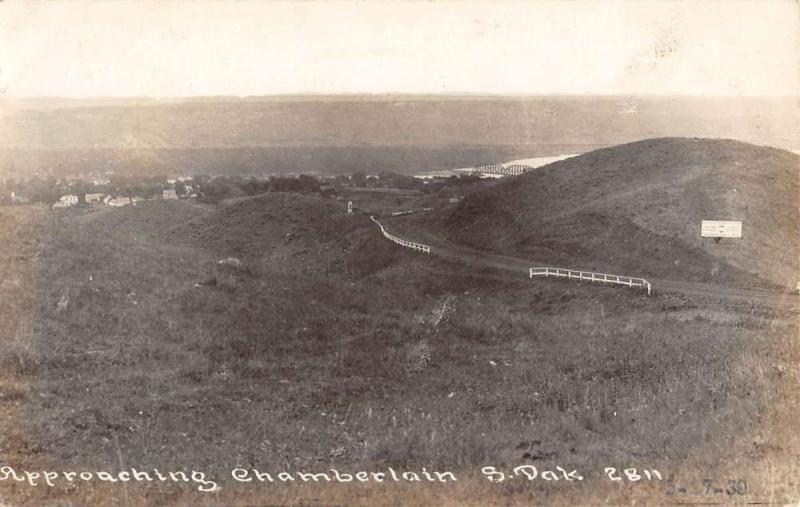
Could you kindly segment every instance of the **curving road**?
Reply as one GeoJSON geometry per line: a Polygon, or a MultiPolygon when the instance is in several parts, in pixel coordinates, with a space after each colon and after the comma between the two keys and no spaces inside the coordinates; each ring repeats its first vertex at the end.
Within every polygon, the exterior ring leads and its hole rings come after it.
{"type": "MultiPolygon", "coordinates": [[[[540,266],[553,266],[565,268],[571,267],[555,265],[551,262],[543,262],[485,252],[458,245],[430,231],[397,218],[383,221],[384,228],[408,240],[428,244],[431,248],[431,254],[472,265],[516,272],[528,277],[529,268],[540,266]]],[[[768,305],[800,309],[800,297],[796,294],[781,293],[730,287],[704,283],[647,278],[652,283],[654,293],[677,293],[693,296],[752,301],[763,303],[768,305]]]]}

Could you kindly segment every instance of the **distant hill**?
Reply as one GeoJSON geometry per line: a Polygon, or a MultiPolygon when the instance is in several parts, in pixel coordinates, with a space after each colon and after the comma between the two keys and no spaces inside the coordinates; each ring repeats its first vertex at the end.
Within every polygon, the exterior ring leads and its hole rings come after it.
{"type": "MultiPolygon", "coordinates": [[[[794,98],[589,97],[451,97],[381,96],[352,97],[345,96],[322,98],[216,98],[155,101],[149,99],[64,101],[50,100],[0,101],[0,148],[41,149],[132,148],[231,148],[277,146],[328,146],[585,145],[608,145],[661,136],[683,136],[726,137],[775,146],[797,148],[798,106],[794,98]]],[[[549,154],[529,153],[532,157],[549,154]]]]}
{"type": "Polygon", "coordinates": [[[453,239],[478,248],[525,256],[556,266],[601,270],[612,273],[694,280],[759,284],[759,280],[794,288],[800,272],[798,257],[800,251],[799,198],[800,157],[787,151],[728,140],[659,138],[593,151],[577,157],[547,165],[531,173],[505,179],[464,199],[444,221],[453,239]],[[700,221],[705,220],[742,220],[743,239],[700,239],[700,221]]]}
{"type": "Polygon", "coordinates": [[[59,175],[110,169],[126,172],[155,171],[174,173],[341,172],[392,170],[407,173],[454,168],[517,159],[576,153],[646,138],[666,136],[696,136],[734,139],[797,150],[800,125],[796,100],[789,98],[542,97],[344,97],[213,98],[174,100],[0,100],[0,176],[22,176],[37,171],[51,171],[59,175]]]}

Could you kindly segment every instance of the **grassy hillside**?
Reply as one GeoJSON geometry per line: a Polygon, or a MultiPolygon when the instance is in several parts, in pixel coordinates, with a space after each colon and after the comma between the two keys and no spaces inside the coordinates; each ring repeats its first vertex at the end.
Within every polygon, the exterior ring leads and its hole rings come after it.
{"type": "MultiPolygon", "coordinates": [[[[798,442],[783,419],[773,424],[773,413],[792,406],[786,392],[798,393],[792,367],[798,358],[796,312],[662,295],[650,298],[622,288],[530,283],[527,279],[474,270],[399,248],[384,239],[364,216],[345,217],[341,206],[318,197],[271,194],[204,210],[163,200],[86,217],[64,215],[56,222],[47,209],[17,206],[0,216],[0,254],[11,262],[0,288],[0,344],[0,410],[5,438],[0,443],[3,462],[21,469],[192,468],[209,472],[224,488],[212,500],[182,484],[130,484],[125,488],[83,482],[77,490],[30,488],[8,481],[0,483],[2,497],[36,505],[77,497],[90,504],[145,503],[170,505],[292,503],[314,500],[315,491],[300,487],[244,487],[225,480],[234,465],[273,471],[437,468],[459,472],[463,488],[416,488],[422,505],[463,504],[484,494],[488,504],[499,495],[525,502],[533,495],[570,494],[573,488],[551,489],[542,482],[521,486],[470,478],[488,464],[505,468],[522,464],[583,468],[601,494],[618,495],[622,490],[600,477],[603,466],[647,466],[678,475],[697,465],[687,476],[705,477],[724,463],[744,460],[746,470],[767,453],[778,462],[773,474],[790,473],[798,442]],[[219,266],[218,259],[237,253],[242,265],[219,266]]],[[[389,490],[356,484],[360,504],[389,490]]],[[[753,491],[767,491],[756,477],[746,477],[753,491]]]]}
{"type": "Polygon", "coordinates": [[[230,255],[267,256],[278,251],[296,253],[322,244],[335,243],[358,227],[366,227],[369,223],[369,219],[360,215],[347,214],[345,205],[334,200],[322,198],[317,195],[307,195],[295,193],[268,193],[257,197],[237,199],[195,220],[178,226],[169,231],[168,237],[173,240],[195,245],[207,249],[230,255]]]}
{"type": "Polygon", "coordinates": [[[600,270],[642,276],[752,284],[766,282],[794,288],[799,273],[797,253],[800,249],[800,226],[798,208],[800,157],[786,151],[726,140],[666,138],[643,141],[590,152],[581,156],[551,164],[529,174],[506,179],[463,200],[444,221],[454,240],[481,248],[527,256],[550,265],[600,270]],[[700,239],[700,223],[702,219],[743,221],[743,239],[700,239]]]}
{"type": "Polygon", "coordinates": [[[59,215],[66,215],[64,220],[74,225],[87,224],[98,234],[108,235],[114,239],[122,236],[130,238],[144,238],[154,236],[165,232],[181,224],[198,218],[210,212],[210,208],[206,208],[191,201],[179,200],[165,200],[158,199],[149,201],[142,201],[133,206],[109,209],[105,208],[97,209],[91,209],[84,217],[74,217],[71,209],[59,215]]]}

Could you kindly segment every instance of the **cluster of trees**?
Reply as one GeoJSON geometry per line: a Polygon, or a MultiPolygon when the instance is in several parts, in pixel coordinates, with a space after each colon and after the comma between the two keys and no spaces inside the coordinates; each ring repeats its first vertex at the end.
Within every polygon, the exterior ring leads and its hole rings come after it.
{"type": "Polygon", "coordinates": [[[463,174],[446,177],[440,177],[429,180],[423,191],[430,194],[435,194],[445,196],[456,194],[467,191],[464,187],[478,183],[484,180],[481,176],[470,174],[463,174]]]}
{"type": "Polygon", "coordinates": [[[312,176],[302,174],[297,177],[290,177],[276,176],[272,177],[267,180],[258,180],[252,179],[245,184],[243,188],[248,195],[267,192],[320,192],[321,185],[318,179],[312,176]]]}
{"type": "Polygon", "coordinates": [[[18,180],[14,178],[8,178],[0,183],[0,203],[6,204],[11,202],[11,198],[12,192],[32,202],[54,202],[58,199],[65,185],[61,184],[54,178],[44,178],[35,177],[25,180],[18,180]]]}
{"type": "Polygon", "coordinates": [[[389,172],[382,172],[376,175],[368,175],[362,172],[357,172],[349,176],[343,176],[337,177],[337,180],[343,178],[341,183],[347,186],[370,188],[397,188],[411,190],[418,189],[422,189],[424,184],[422,180],[409,175],[405,175],[389,172]]]}
{"type": "Polygon", "coordinates": [[[112,176],[109,185],[90,186],[93,190],[81,189],[86,191],[84,192],[104,193],[117,196],[140,196],[148,199],[159,196],[164,189],[176,187],[167,183],[167,177],[163,175],[157,175],[155,176],[138,177],[126,176],[112,176]]]}
{"type": "Polygon", "coordinates": [[[356,172],[350,176],[342,175],[338,176],[334,179],[335,183],[343,186],[369,188],[396,188],[408,190],[418,190],[429,193],[445,186],[462,185],[479,182],[482,178],[476,174],[462,174],[425,180],[408,175],[386,172],[382,172],[376,175],[368,175],[362,172],[356,172]]]}
{"type": "Polygon", "coordinates": [[[198,198],[206,202],[215,202],[225,198],[254,195],[269,192],[321,192],[321,185],[319,180],[312,176],[303,174],[297,177],[274,176],[269,178],[247,178],[235,176],[220,176],[213,178],[205,176],[199,176],[193,179],[197,187],[198,198]]]}

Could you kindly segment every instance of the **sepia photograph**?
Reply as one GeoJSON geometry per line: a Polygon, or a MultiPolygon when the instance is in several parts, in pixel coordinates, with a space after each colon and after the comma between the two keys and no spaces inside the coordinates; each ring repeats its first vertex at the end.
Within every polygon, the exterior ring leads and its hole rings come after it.
{"type": "Polygon", "coordinates": [[[800,4],[795,0],[375,0],[0,0],[0,506],[419,506],[800,505],[800,4]]]}

